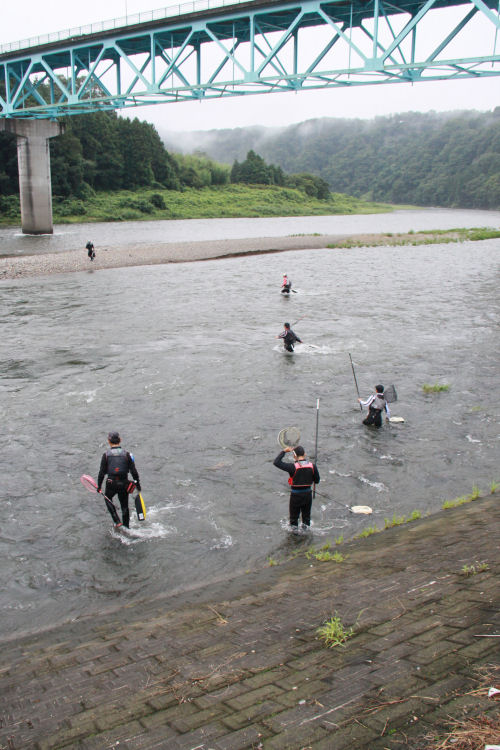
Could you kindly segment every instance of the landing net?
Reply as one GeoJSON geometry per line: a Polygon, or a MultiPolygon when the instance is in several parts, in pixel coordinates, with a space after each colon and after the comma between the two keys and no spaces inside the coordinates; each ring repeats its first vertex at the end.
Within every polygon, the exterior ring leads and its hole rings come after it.
{"type": "Polygon", "coordinates": [[[295,448],[299,444],[300,438],[300,430],[296,427],[289,427],[281,430],[278,436],[278,442],[280,446],[284,449],[288,447],[295,448]]]}
{"type": "Polygon", "coordinates": [[[90,491],[96,492],[97,490],[97,485],[93,478],[91,476],[87,475],[81,475],[80,480],[85,487],[90,491]]]}
{"type": "Polygon", "coordinates": [[[389,403],[391,403],[397,401],[398,396],[394,385],[391,385],[384,389],[384,394],[385,400],[389,403]]]}

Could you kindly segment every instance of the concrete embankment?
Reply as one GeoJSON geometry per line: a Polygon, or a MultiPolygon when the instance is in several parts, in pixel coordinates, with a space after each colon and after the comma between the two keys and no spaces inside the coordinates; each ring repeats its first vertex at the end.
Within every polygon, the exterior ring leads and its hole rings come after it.
{"type": "Polygon", "coordinates": [[[285,563],[175,597],[166,596],[75,621],[38,634],[3,642],[0,657],[0,685],[3,706],[0,730],[0,747],[8,750],[74,748],[102,750],[106,748],[190,750],[301,750],[427,748],[426,735],[439,736],[450,717],[461,720],[481,715],[498,728],[498,703],[488,696],[488,687],[498,683],[499,626],[498,609],[500,502],[495,495],[337,547],[345,558],[343,562],[320,562],[298,545],[297,556],[285,563]],[[331,616],[338,616],[345,628],[354,627],[354,635],[343,645],[328,649],[317,636],[317,628],[331,616]]]}

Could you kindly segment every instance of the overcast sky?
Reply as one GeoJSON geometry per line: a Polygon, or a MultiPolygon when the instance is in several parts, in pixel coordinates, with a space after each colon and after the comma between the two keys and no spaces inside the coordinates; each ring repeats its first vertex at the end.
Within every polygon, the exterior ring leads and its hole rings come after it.
{"type": "MultiPolygon", "coordinates": [[[[409,111],[447,111],[461,109],[491,110],[500,104],[500,76],[479,80],[451,81],[428,83],[366,86],[274,95],[269,94],[220,100],[209,102],[159,105],[126,110],[125,115],[150,121],[163,130],[192,130],[248,126],[252,125],[281,126],[316,117],[349,117],[372,118],[376,116],[409,111]]],[[[3,2],[0,19],[0,44],[28,38],[33,36],[176,4],[159,0],[87,0],[82,4],[66,0],[23,0],[19,3],[3,2]]]]}

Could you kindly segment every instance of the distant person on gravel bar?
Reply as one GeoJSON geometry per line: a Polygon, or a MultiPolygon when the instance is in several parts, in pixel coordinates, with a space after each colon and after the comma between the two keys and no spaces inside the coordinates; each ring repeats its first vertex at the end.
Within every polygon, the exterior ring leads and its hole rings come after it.
{"type": "Polygon", "coordinates": [[[95,259],[95,252],[93,243],[89,240],[86,245],[86,247],[88,254],[89,259],[92,261],[95,259]]]}

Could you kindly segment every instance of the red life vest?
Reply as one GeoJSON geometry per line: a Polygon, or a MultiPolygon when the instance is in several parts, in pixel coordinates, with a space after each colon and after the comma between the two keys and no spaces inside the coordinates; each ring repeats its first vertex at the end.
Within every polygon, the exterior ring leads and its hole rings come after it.
{"type": "Polygon", "coordinates": [[[313,463],[309,461],[305,462],[297,462],[294,463],[295,471],[293,475],[289,476],[288,483],[294,487],[297,488],[301,487],[308,488],[314,483],[314,467],[313,463]],[[302,470],[310,471],[310,481],[308,481],[308,474],[303,475],[302,470]],[[301,472],[298,477],[297,472],[301,472]],[[297,478],[297,482],[293,481],[297,478]]]}

